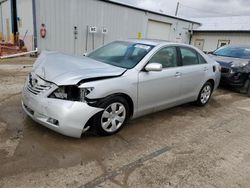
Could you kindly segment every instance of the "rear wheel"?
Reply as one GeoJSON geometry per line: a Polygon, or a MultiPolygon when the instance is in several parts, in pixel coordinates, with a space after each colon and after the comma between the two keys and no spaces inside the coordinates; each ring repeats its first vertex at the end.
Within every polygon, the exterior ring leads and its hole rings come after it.
{"type": "Polygon", "coordinates": [[[213,88],[212,84],[210,82],[206,82],[202,88],[200,92],[197,100],[196,103],[199,106],[204,106],[208,103],[210,99],[212,94],[213,88]]]}
{"type": "Polygon", "coordinates": [[[112,135],[120,131],[124,125],[128,117],[129,111],[129,106],[127,102],[124,98],[117,96],[118,97],[113,97],[109,99],[102,103],[99,107],[105,109],[94,117],[94,123],[95,131],[98,135],[107,136],[112,135]]]}

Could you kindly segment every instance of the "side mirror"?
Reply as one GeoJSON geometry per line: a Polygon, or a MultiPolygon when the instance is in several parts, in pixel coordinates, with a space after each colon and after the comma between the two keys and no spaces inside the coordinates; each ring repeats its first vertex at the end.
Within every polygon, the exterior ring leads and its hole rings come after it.
{"type": "Polygon", "coordinates": [[[162,71],[162,64],[156,63],[149,63],[145,68],[145,70],[149,72],[152,71],[162,71]]]}

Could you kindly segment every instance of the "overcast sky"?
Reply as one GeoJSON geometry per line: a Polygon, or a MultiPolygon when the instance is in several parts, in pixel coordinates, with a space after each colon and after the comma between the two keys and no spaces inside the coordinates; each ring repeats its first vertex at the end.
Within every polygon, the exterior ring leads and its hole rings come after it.
{"type": "Polygon", "coordinates": [[[163,12],[167,14],[173,15],[175,14],[176,6],[178,1],[180,2],[179,16],[186,17],[196,17],[217,16],[240,15],[250,15],[250,0],[114,0],[115,1],[119,1],[127,4],[131,4],[140,7],[157,11],[163,12]]]}

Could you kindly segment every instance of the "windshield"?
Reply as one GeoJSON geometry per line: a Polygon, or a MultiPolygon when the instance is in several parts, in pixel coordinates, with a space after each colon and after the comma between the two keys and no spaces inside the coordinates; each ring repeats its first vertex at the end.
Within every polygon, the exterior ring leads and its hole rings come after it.
{"type": "Polygon", "coordinates": [[[220,48],[213,53],[214,55],[221,56],[232,57],[237,58],[250,59],[250,48],[236,47],[230,46],[226,46],[228,47],[224,47],[220,48]]]}
{"type": "Polygon", "coordinates": [[[152,46],[143,44],[127,42],[114,42],[100,48],[93,52],[88,55],[88,57],[93,59],[99,61],[112,65],[123,68],[130,69],[136,66],[149,52],[154,47],[152,46]]]}

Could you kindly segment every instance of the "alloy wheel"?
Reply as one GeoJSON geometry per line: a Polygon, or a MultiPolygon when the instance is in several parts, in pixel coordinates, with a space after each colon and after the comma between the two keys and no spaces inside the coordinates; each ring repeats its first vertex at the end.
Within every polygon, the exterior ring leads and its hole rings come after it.
{"type": "Polygon", "coordinates": [[[113,103],[106,108],[103,112],[101,119],[101,125],[104,131],[111,133],[116,131],[122,126],[126,119],[126,110],[125,106],[121,103],[116,102],[118,103],[113,103]]]}
{"type": "Polygon", "coordinates": [[[206,85],[202,90],[200,98],[201,103],[203,104],[207,103],[207,102],[209,99],[211,95],[212,90],[210,85],[206,85]]]}

